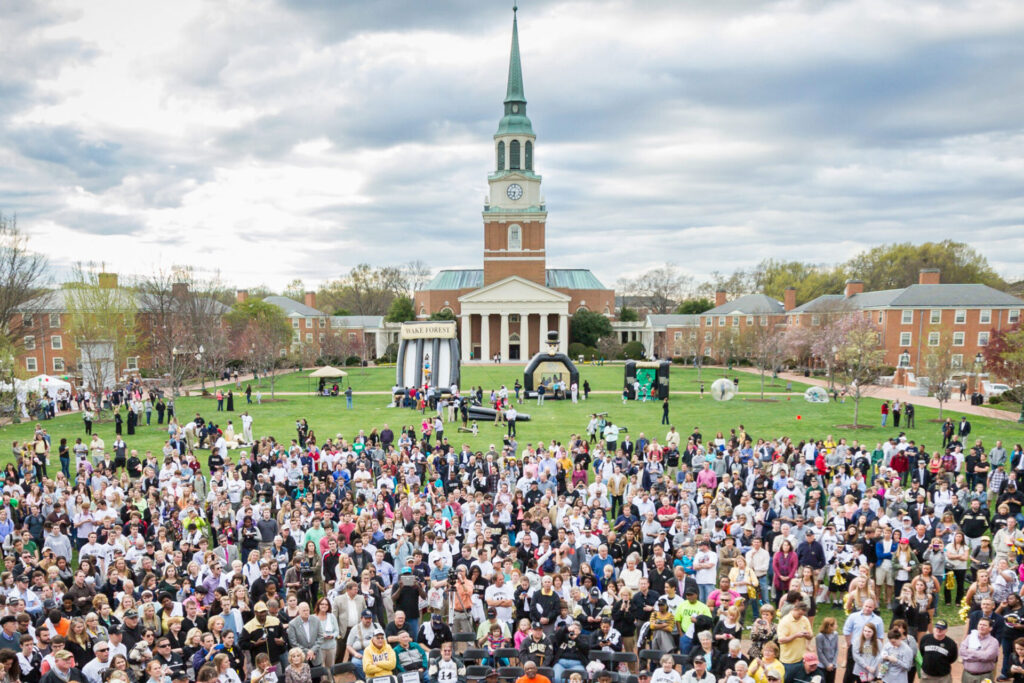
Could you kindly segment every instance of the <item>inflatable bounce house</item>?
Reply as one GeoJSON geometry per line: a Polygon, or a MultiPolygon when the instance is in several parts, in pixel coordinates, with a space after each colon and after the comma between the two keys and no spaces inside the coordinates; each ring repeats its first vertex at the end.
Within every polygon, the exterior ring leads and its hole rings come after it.
{"type": "Polygon", "coordinates": [[[669,378],[671,362],[667,360],[661,361],[626,361],[625,370],[624,386],[632,400],[663,400],[669,396],[669,378]]]}
{"type": "Polygon", "coordinates": [[[403,322],[400,332],[396,366],[396,384],[394,393],[403,395],[408,387],[430,387],[442,393],[448,393],[458,386],[460,379],[460,348],[457,336],[457,323],[453,321],[403,322]]]}
{"type": "Polygon", "coordinates": [[[568,397],[570,389],[573,383],[579,383],[579,373],[576,367],[567,355],[558,351],[559,343],[557,330],[552,330],[547,333],[546,350],[541,350],[530,361],[524,371],[523,385],[526,397],[536,397],[537,389],[542,384],[545,388],[545,397],[553,399],[568,397]]]}

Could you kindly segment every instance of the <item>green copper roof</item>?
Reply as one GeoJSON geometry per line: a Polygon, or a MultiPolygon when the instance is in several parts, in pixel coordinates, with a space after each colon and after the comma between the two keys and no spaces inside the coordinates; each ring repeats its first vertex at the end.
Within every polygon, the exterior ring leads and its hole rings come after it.
{"type": "Polygon", "coordinates": [[[504,115],[500,122],[496,135],[509,134],[524,134],[533,135],[531,122],[526,115],[526,101],[524,92],[522,71],[518,38],[517,13],[517,7],[514,6],[514,15],[506,98],[504,102],[504,115]]]}

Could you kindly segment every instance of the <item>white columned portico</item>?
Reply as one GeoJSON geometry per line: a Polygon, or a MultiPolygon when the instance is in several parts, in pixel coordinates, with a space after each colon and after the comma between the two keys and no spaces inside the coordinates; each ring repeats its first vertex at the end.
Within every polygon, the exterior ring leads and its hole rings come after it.
{"type": "Polygon", "coordinates": [[[501,362],[508,362],[509,346],[509,312],[501,312],[500,317],[500,346],[501,362]]]}
{"type": "Polygon", "coordinates": [[[559,349],[561,353],[567,353],[568,341],[568,315],[563,313],[559,315],[559,349]]]}
{"type": "Polygon", "coordinates": [[[481,332],[480,336],[481,342],[481,351],[479,360],[489,361],[492,356],[490,349],[489,313],[481,313],[481,332]]]}
{"type": "Polygon", "coordinates": [[[531,357],[529,350],[529,313],[522,313],[520,316],[520,330],[519,334],[520,338],[520,360],[527,360],[531,357]]]}
{"type": "Polygon", "coordinates": [[[469,361],[472,350],[472,323],[471,325],[472,315],[465,313],[460,314],[461,322],[461,359],[463,363],[469,361]]]}

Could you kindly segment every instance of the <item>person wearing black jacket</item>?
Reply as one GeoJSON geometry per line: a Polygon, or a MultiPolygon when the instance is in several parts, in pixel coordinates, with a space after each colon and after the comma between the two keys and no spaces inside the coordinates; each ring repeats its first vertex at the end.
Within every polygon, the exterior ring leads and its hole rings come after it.
{"type": "Polygon", "coordinates": [[[650,590],[650,585],[649,580],[645,577],[641,577],[639,584],[639,589],[633,596],[631,602],[632,612],[632,616],[636,623],[638,628],[645,622],[649,621],[651,614],[654,610],[659,596],[655,592],[650,590]]]}
{"type": "Polygon", "coordinates": [[[54,655],[54,667],[40,678],[40,683],[86,683],[80,669],[74,666],[73,655],[67,650],[59,650],[54,655]]]}
{"type": "Polygon", "coordinates": [[[569,669],[583,669],[588,661],[590,648],[587,638],[583,636],[579,625],[574,622],[565,627],[557,630],[552,639],[555,653],[553,657],[555,677],[555,681],[560,681],[565,671],[569,669]]]}
{"type": "Polygon", "coordinates": [[[550,666],[553,661],[555,649],[550,638],[545,635],[542,624],[538,621],[533,621],[530,635],[522,641],[519,654],[520,666],[524,665],[527,660],[532,661],[539,666],[550,666]]]}
{"type": "Polygon", "coordinates": [[[979,500],[975,499],[971,501],[970,508],[963,515],[960,521],[961,529],[971,545],[972,549],[977,547],[979,539],[988,531],[990,523],[988,515],[988,511],[981,508],[979,500]]]}
{"type": "Polygon", "coordinates": [[[810,566],[816,571],[823,569],[825,565],[825,557],[824,550],[820,542],[816,540],[814,530],[808,529],[805,534],[805,541],[798,546],[797,551],[797,555],[800,566],[810,566]]]}
{"type": "MultiPolygon", "coordinates": [[[[552,588],[552,579],[550,575],[546,575],[542,579],[541,589],[533,594],[530,610],[530,617],[533,622],[541,624],[546,634],[553,630],[555,621],[560,613],[560,597],[552,588]]],[[[541,666],[547,666],[547,664],[537,664],[541,666]]]]}

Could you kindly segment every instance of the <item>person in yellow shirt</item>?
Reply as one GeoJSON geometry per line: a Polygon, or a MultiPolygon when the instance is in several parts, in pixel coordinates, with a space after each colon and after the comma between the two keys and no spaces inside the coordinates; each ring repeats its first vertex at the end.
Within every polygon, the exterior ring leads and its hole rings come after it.
{"type": "Polygon", "coordinates": [[[378,626],[373,631],[370,645],[364,651],[362,663],[364,672],[367,679],[377,676],[391,676],[396,668],[397,660],[396,654],[391,646],[386,642],[384,630],[378,626]]]}
{"type": "Polygon", "coordinates": [[[791,683],[794,676],[803,669],[803,656],[814,638],[812,625],[805,615],[806,607],[803,602],[799,602],[780,620],[777,632],[777,636],[780,647],[780,660],[785,670],[785,683],[791,683]]]}

